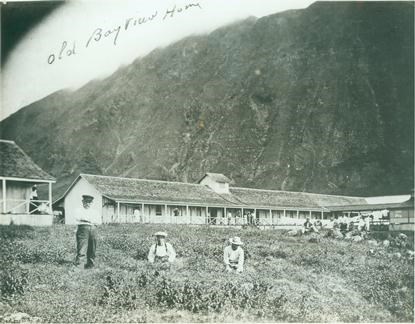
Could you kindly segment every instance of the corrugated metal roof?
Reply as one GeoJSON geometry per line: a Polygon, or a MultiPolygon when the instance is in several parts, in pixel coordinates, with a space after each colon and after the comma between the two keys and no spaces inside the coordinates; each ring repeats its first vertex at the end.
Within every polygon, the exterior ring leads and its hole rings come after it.
{"type": "Polygon", "coordinates": [[[27,179],[36,180],[42,180],[55,181],[55,178],[54,178],[40,168],[15,142],[11,141],[4,140],[0,140],[0,177],[15,178],[27,179]]]}
{"type": "Polygon", "coordinates": [[[365,211],[378,210],[391,209],[410,208],[414,209],[414,200],[412,199],[407,200],[407,201],[399,203],[395,203],[375,204],[353,205],[333,206],[328,206],[327,208],[331,211],[365,211]]]}
{"type": "Polygon", "coordinates": [[[272,190],[267,190],[244,188],[231,187],[230,190],[231,194],[239,200],[248,205],[274,206],[295,207],[320,208],[329,205],[358,204],[363,204],[366,202],[364,198],[343,196],[328,195],[300,192],[296,192],[272,190]]]}

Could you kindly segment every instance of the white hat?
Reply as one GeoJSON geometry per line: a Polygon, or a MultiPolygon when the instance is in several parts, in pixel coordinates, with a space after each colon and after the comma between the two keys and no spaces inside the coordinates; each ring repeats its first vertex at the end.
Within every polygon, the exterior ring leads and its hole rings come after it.
{"type": "Polygon", "coordinates": [[[239,245],[243,245],[243,243],[239,237],[236,236],[229,239],[229,240],[231,244],[239,245]]]}
{"type": "Polygon", "coordinates": [[[167,233],[165,232],[160,231],[158,232],[157,232],[153,235],[156,236],[167,237],[167,233]]]}

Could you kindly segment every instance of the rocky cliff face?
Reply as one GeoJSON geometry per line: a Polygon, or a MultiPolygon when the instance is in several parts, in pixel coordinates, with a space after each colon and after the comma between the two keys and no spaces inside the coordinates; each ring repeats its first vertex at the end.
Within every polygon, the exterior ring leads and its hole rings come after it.
{"type": "Polygon", "coordinates": [[[42,167],[60,180],[56,187],[59,194],[79,172],[194,182],[207,171],[224,173],[240,186],[354,195],[370,195],[406,193],[413,187],[413,87],[413,7],[408,3],[323,3],[315,4],[304,10],[290,11],[258,19],[252,18],[217,30],[208,35],[187,38],[164,49],[159,49],[123,68],[104,80],[92,82],[74,92],[60,91],[24,108],[1,123],[1,137],[14,140],[42,167]]]}

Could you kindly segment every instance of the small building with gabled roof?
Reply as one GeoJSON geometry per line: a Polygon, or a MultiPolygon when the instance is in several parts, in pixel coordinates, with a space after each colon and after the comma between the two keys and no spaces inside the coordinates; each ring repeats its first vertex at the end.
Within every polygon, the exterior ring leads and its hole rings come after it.
{"type": "Polygon", "coordinates": [[[225,194],[230,192],[229,191],[229,183],[230,185],[231,181],[229,178],[222,174],[218,173],[206,173],[197,183],[209,187],[216,192],[225,194]]]}
{"type": "Polygon", "coordinates": [[[42,225],[52,225],[53,217],[51,208],[52,202],[52,183],[56,183],[55,179],[39,167],[14,141],[6,140],[0,140],[0,177],[2,184],[0,191],[1,206],[0,215],[0,224],[9,224],[42,225]],[[43,185],[48,184],[48,200],[30,199],[32,188],[35,185],[43,185]]]}
{"type": "Polygon", "coordinates": [[[327,209],[333,213],[337,213],[350,215],[353,214],[371,216],[373,225],[386,223],[384,224],[392,231],[414,231],[414,226],[415,222],[414,215],[414,196],[412,191],[412,195],[387,196],[371,197],[366,197],[367,204],[348,204],[333,206],[327,206],[327,209]]]}
{"type": "Polygon", "coordinates": [[[303,224],[306,217],[314,219],[328,219],[331,212],[324,207],[330,205],[361,204],[367,203],[364,198],[272,190],[230,187],[231,180],[221,174],[207,173],[197,184],[189,183],[117,177],[86,174],[80,174],[61,197],[55,202],[55,206],[65,207],[65,224],[75,224],[78,217],[74,212],[82,205],[82,195],[90,195],[95,198],[91,207],[96,209],[101,216],[101,223],[132,223],[136,222],[149,223],[232,225],[256,224],[260,225],[295,224],[303,224]]]}

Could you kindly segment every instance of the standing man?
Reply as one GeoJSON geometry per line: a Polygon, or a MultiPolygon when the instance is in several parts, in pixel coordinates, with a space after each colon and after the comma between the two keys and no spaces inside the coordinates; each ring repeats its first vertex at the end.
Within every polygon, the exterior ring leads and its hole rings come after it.
{"type": "Polygon", "coordinates": [[[248,225],[252,225],[252,216],[250,211],[248,211],[247,214],[247,221],[248,225]]]}
{"type": "Polygon", "coordinates": [[[372,217],[371,215],[367,215],[365,219],[365,229],[368,233],[370,230],[370,218],[372,217]]]}
{"type": "Polygon", "coordinates": [[[76,235],[77,248],[77,252],[76,256],[75,265],[79,265],[86,255],[86,262],[84,266],[85,269],[93,268],[95,264],[96,240],[95,225],[99,223],[99,216],[97,211],[93,207],[93,203],[94,197],[89,195],[82,195],[82,207],[76,209],[77,216],[76,218],[78,223],[76,235]]]}
{"type": "Polygon", "coordinates": [[[231,225],[232,223],[232,214],[229,210],[227,213],[227,225],[231,225]]]}
{"type": "Polygon", "coordinates": [[[226,267],[226,271],[230,272],[235,271],[239,273],[243,271],[244,259],[244,251],[241,247],[243,244],[240,238],[238,237],[234,237],[229,239],[231,245],[225,247],[224,252],[224,263],[226,267]]]}

